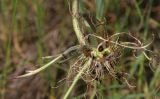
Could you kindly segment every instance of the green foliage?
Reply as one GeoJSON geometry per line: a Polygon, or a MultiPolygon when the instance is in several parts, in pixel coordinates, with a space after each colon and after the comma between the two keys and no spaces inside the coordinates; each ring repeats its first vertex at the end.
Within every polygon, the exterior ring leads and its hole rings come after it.
{"type": "Polygon", "coordinates": [[[105,0],[95,0],[96,6],[96,17],[100,22],[104,17],[104,13],[105,7],[104,9],[105,5],[105,0]]]}

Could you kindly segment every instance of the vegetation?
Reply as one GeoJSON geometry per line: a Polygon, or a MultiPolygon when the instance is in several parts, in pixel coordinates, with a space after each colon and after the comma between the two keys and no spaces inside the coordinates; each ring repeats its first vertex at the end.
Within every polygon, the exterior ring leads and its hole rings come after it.
{"type": "Polygon", "coordinates": [[[2,99],[9,98],[20,98],[24,99],[37,98],[48,98],[53,99],[57,98],[70,99],[79,99],[83,98],[92,99],[96,98],[99,99],[122,99],[120,98],[129,99],[139,99],[143,98],[148,99],[156,98],[160,97],[160,80],[159,47],[158,43],[160,39],[159,31],[160,31],[158,8],[160,4],[158,0],[141,1],[135,0],[128,1],[120,0],[121,1],[114,0],[110,1],[100,0],[91,1],[87,0],[83,0],[61,1],[57,0],[53,1],[49,0],[45,1],[42,0],[24,1],[13,0],[13,2],[5,1],[1,0],[1,15],[0,17],[2,28],[0,29],[1,33],[0,44],[2,44],[0,51],[2,62],[0,61],[2,65],[0,79],[1,80],[0,87],[1,97],[2,99]],[[66,49],[63,53],[56,55],[55,54],[62,52],[57,49],[64,50],[65,47],[66,49]],[[35,64],[45,64],[40,67],[35,67],[35,64]],[[74,32],[76,37],[70,37],[74,32]],[[41,57],[48,55],[52,54],[54,56],[41,57]],[[34,67],[39,69],[30,70],[34,67]],[[73,30],[72,28],[71,19],[73,23],[73,30]],[[13,16],[9,16],[11,12],[13,16]],[[15,77],[22,79],[14,79],[15,77]],[[17,90],[15,92],[11,90],[17,90]],[[78,40],[74,39],[77,37],[78,40]],[[43,72],[39,71],[46,70],[43,72]]]}

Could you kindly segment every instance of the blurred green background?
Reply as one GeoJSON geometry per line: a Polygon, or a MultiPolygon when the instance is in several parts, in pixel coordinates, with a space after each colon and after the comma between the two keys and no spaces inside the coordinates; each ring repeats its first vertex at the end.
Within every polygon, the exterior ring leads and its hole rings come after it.
{"type": "MultiPolygon", "coordinates": [[[[71,13],[69,9],[70,5],[69,1],[65,0],[0,0],[0,99],[61,99],[65,92],[68,87],[66,83],[57,84],[58,81],[66,77],[69,67],[72,62],[66,62],[63,64],[55,64],[46,70],[34,76],[26,78],[20,79],[15,79],[15,77],[19,75],[24,74],[26,70],[35,69],[44,64],[50,60],[43,60],[42,57],[46,56],[55,55],[59,54],[66,49],[74,45],[78,44],[77,39],[75,35],[73,30],[71,17],[71,13]],[[58,88],[52,88],[58,85],[58,88]]],[[[154,40],[152,44],[148,49],[152,50],[154,52],[159,56],[160,54],[160,0],[80,0],[80,12],[84,17],[91,16],[89,19],[102,21],[100,20],[104,17],[106,21],[105,25],[100,28],[96,28],[97,34],[103,36],[105,30],[106,35],[111,35],[118,32],[129,32],[143,42],[147,43],[153,39],[152,34],[154,34],[154,40]]],[[[160,99],[160,57],[153,57],[152,63],[145,58],[143,54],[138,54],[136,58],[130,55],[127,55],[127,50],[124,55],[118,64],[118,68],[127,72],[135,78],[132,81],[136,87],[134,90],[127,89],[122,85],[118,84],[116,80],[109,78],[102,84],[98,86],[96,91],[99,95],[94,99],[160,99]]],[[[86,85],[83,81],[79,81],[76,86],[71,95],[69,99],[84,99],[85,89],[86,91],[86,85]]],[[[85,35],[95,30],[89,30],[84,33],[85,35]]],[[[148,53],[152,58],[152,54],[148,53]]]]}

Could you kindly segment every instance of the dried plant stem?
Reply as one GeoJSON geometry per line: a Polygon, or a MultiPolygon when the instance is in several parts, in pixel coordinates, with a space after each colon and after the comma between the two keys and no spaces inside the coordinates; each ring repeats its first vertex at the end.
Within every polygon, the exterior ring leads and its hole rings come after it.
{"type": "MultiPolygon", "coordinates": [[[[72,12],[73,16],[72,14],[73,27],[78,40],[81,46],[82,44],[82,46],[85,45],[85,39],[83,33],[81,31],[78,20],[79,15],[78,10],[78,0],[73,0],[72,7],[72,12]]],[[[64,96],[64,98],[62,99],[67,99],[73,88],[83,73],[91,63],[91,60],[93,59],[89,59],[84,65],[83,67],[76,76],[73,81],[73,82],[64,96]]]]}
{"type": "Polygon", "coordinates": [[[23,75],[16,77],[17,78],[21,78],[26,77],[37,74],[39,72],[45,69],[51,65],[52,64],[56,62],[63,57],[63,55],[59,55],[59,56],[48,63],[41,67],[35,70],[27,71],[27,73],[23,75]]]}
{"type": "Polygon", "coordinates": [[[84,36],[80,28],[78,20],[79,15],[78,10],[78,0],[73,0],[72,7],[72,12],[73,16],[72,14],[73,27],[76,35],[80,44],[81,45],[85,45],[85,41],[84,36]]]}
{"type": "Polygon", "coordinates": [[[79,49],[80,45],[75,45],[77,46],[73,46],[69,48],[61,54],[60,54],[54,59],[41,67],[35,70],[27,71],[27,73],[23,75],[16,77],[17,78],[21,78],[31,76],[36,74],[50,66],[51,66],[51,64],[55,63],[59,60],[65,56],[70,55],[71,52],[76,50],[79,49]]]}
{"type": "Polygon", "coordinates": [[[73,88],[83,73],[88,67],[91,63],[92,59],[90,58],[84,65],[83,67],[76,76],[73,81],[73,82],[66,93],[63,99],[67,99],[73,88]]]}

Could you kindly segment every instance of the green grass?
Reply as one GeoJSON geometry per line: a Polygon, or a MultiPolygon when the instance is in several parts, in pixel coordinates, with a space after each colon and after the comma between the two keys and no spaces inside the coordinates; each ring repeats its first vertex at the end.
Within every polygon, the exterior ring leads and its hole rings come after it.
{"type": "MultiPolygon", "coordinates": [[[[11,68],[10,66],[11,64],[11,37],[14,32],[17,32],[17,25],[16,14],[17,0],[13,0],[11,4],[13,8],[12,7],[13,11],[11,14],[12,16],[12,21],[11,25],[12,24],[11,26],[13,26],[7,35],[8,36],[6,44],[4,45],[5,47],[6,52],[5,55],[5,60],[4,67],[2,71],[1,81],[0,85],[1,83],[0,87],[1,85],[1,99],[5,99],[5,94],[4,94],[6,90],[6,80],[8,76],[8,74],[11,68]]],[[[6,27],[10,27],[8,26],[6,20],[7,22],[6,16],[7,18],[6,13],[7,12],[4,12],[4,13],[3,13],[2,13],[4,21],[4,22],[6,26],[6,27]]],[[[1,7],[2,11],[3,12],[3,10],[5,11],[7,9],[5,2],[6,3],[5,1],[1,1],[3,2],[1,7]]],[[[9,29],[11,28],[8,28],[9,29]]]]}

